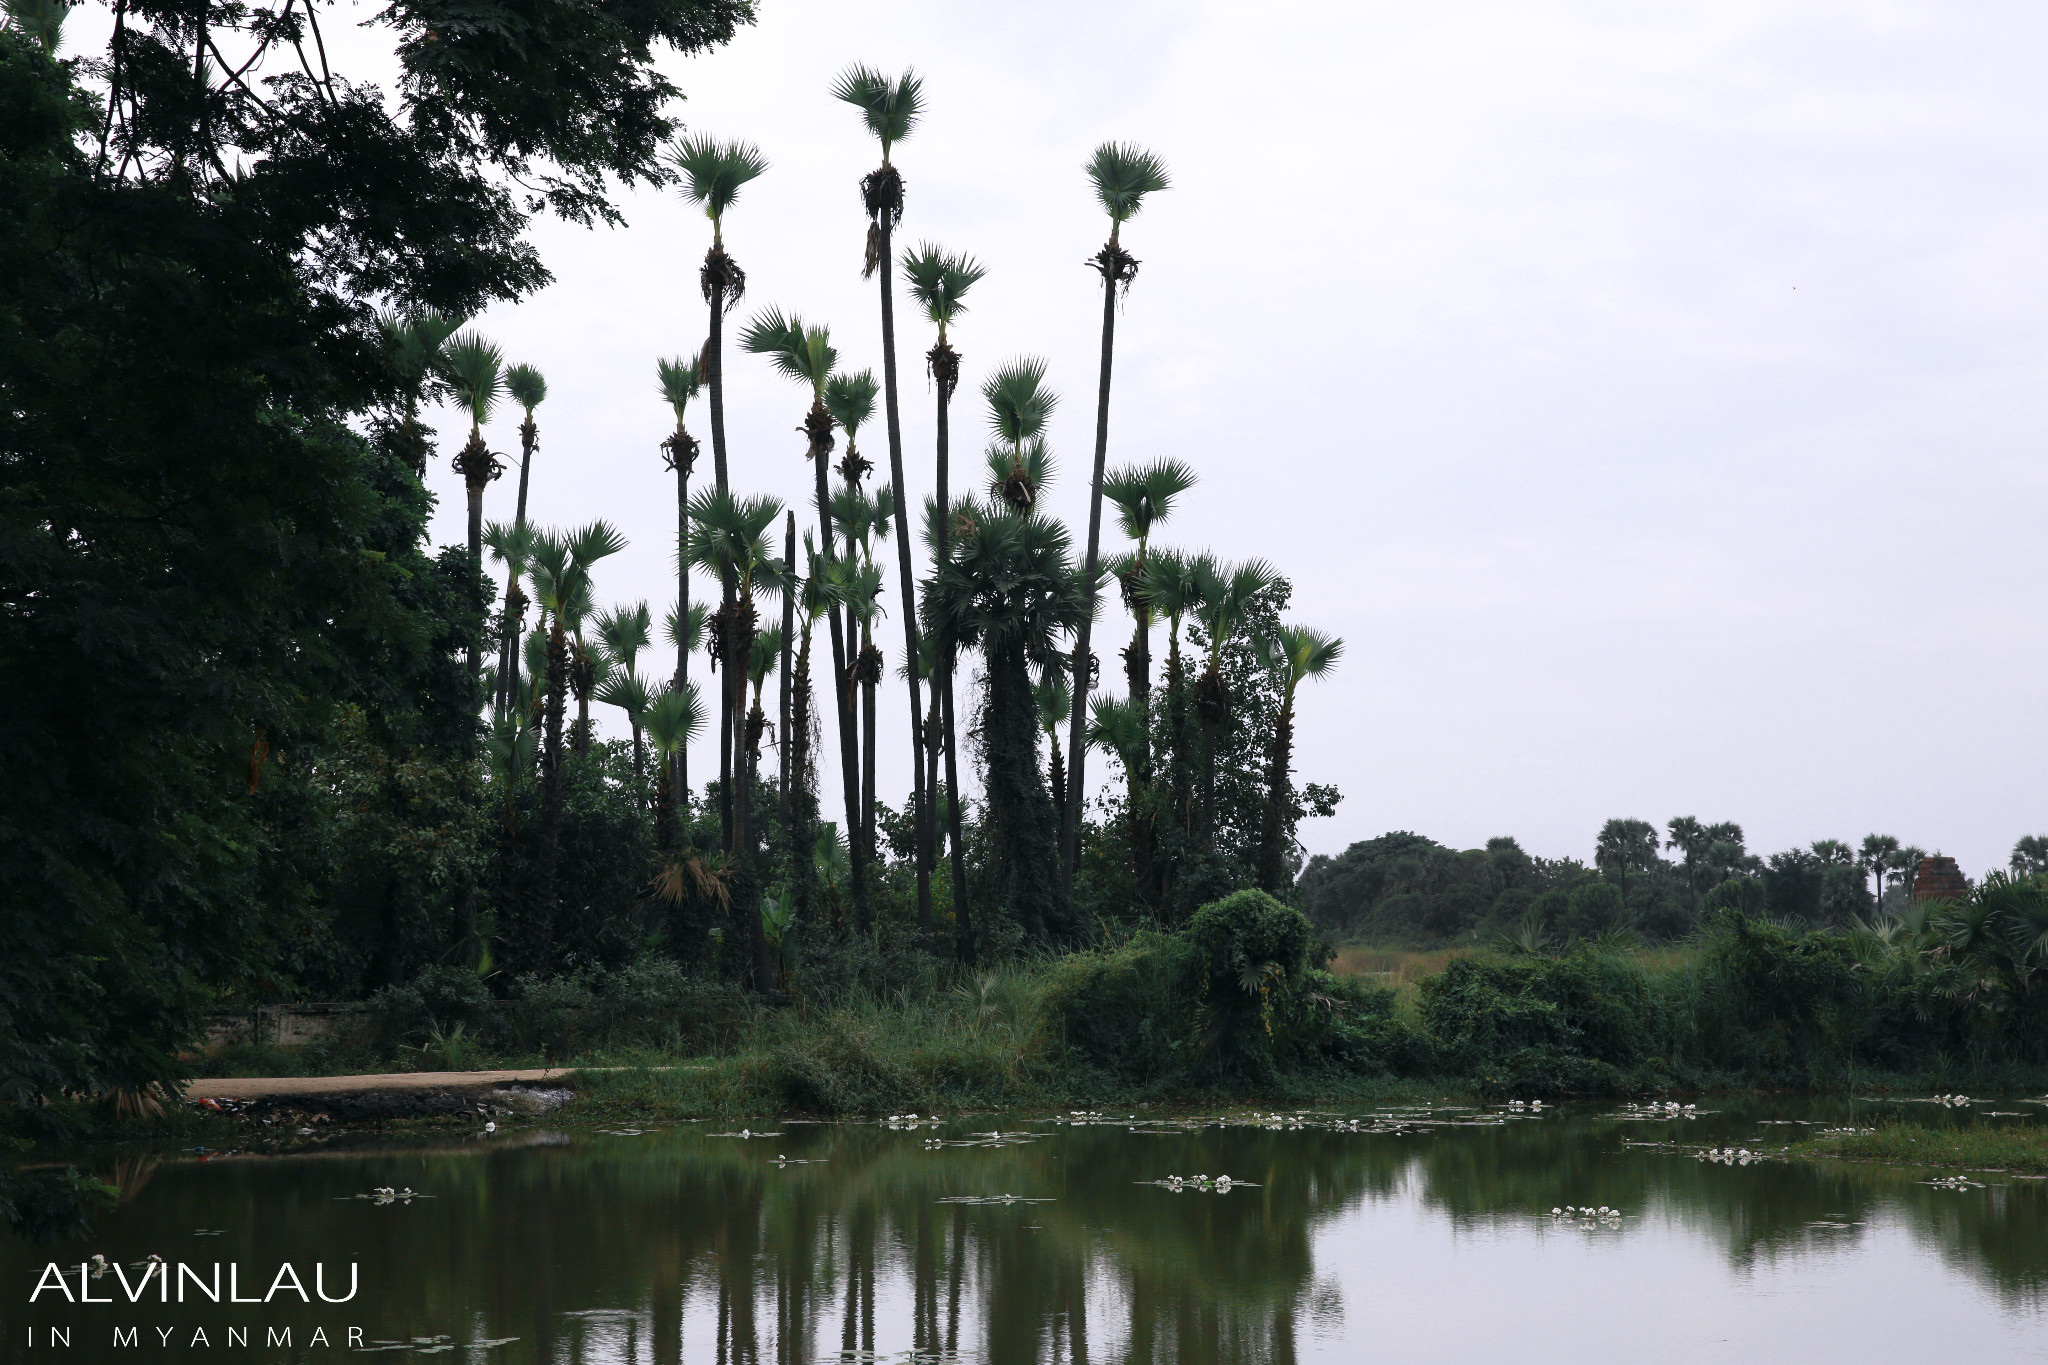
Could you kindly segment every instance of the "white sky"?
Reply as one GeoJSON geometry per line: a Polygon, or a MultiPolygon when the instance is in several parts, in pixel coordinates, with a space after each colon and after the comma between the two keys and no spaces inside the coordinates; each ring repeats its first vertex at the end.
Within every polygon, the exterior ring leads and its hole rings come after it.
{"type": "MultiPolygon", "coordinates": [[[[1058,510],[1083,529],[1099,317],[1098,278],[1082,264],[1106,233],[1080,164],[1102,139],[1136,140],[1165,156],[1176,180],[1126,231],[1143,267],[1120,325],[1110,461],[1183,457],[1203,475],[1160,539],[1275,560],[1295,583],[1295,618],[1342,634],[1349,653],[1331,680],[1304,688],[1296,777],[1345,792],[1337,817],[1303,828],[1311,852],[1404,827],[1461,848],[1509,832],[1535,853],[1585,856],[1606,817],[1736,819],[1758,852],[1876,830],[1957,855],[1972,874],[2002,864],[2016,836],[2048,827],[2042,807],[2043,328],[2048,14],[2025,4],[1806,3],[1058,4],[1022,6],[762,0],[760,24],[707,58],[669,59],[691,128],[757,141],[774,165],[729,215],[728,245],[750,275],[743,315],[773,303],[830,324],[846,364],[880,367],[876,296],[859,275],[864,228],[856,182],[879,158],[853,110],[828,98],[831,77],[851,60],[925,75],[928,118],[896,155],[909,187],[902,242],[928,237],[991,266],[955,339],[967,362],[955,413],[956,467],[976,463],[984,372],[1020,352],[1051,359],[1058,510]]],[[[537,229],[555,286],[477,324],[549,378],[531,510],[544,523],[612,518],[634,542],[598,578],[601,599],[668,601],[674,490],[655,449],[671,422],[653,387],[656,356],[695,351],[705,330],[695,279],[709,225],[672,193],[623,196],[627,230],[537,229]]],[[[730,362],[728,421],[736,485],[808,503],[800,389],[741,356],[730,362]]],[[[932,475],[926,327],[900,310],[906,460],[920,502],[932,475]]],[[[889,798],[909,785],[901,698],[882,706],[889,798]]],[[[440,540],[462,537],[461,486],[443,458],[434,471],[440,540]]],[[[1128,627],[1098,625],[1107,678],[1128,627]]],[[[516,409],[490,429],[495,447],[516,453],[516,409]]],[[[492,487],[486,515],[510,517],[511,478],[492,487]]],[[[864,448],[886,473],[880,415],[864,448]]]]}

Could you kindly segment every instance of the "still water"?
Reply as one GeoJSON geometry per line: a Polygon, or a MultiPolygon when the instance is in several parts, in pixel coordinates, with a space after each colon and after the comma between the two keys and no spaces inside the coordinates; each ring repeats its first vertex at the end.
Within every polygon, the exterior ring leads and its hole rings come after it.
{"type": "Polygon", "coordinates": [[[1925,1173],[1869,1167],[1705,1159],[1702,1148],[1768,1148],[1822,1129],[1897,1115],[1986,1124],[2048,1122],[2043,1104],[2009,1100],[1958,1112],[1882,1103],[1701,1104],[1692,1117],[1645,1117],[1624,1107],[1357,1110],[1280,1118],[1237,1111],[1192,1119],[1116,1114],[1060,1122],[1025,1113],[928,1124],[679,1124],[639,1130],[525,1128],[424,1142],[331,1142],[296,1156],[132,1154],[86,1162],[124,1188],[89,1240],[48,1249],[0,1242],[7,1360],[332,1360],[359,1348],[474,1362],[1175,1361],[1793,1361],[2048,1360],[2048,1182],[1989,1175],[1946,1189],[1925,1173]],[[348,1303],[303,1305],[289,1289],[255,1305],[211,1304],[183,1279],[186,1302],[128,1301],[111,1273],[84,1282],[101,1304],[69,1304],[52,1288],[28,1303],[48,1260],[67,1262],[70,1292],[95,1251],[124,1267],[155,1255],[206,1278],[216,1262],[237,1268],[242,1297],[261,1296],[287,1261],[311,1293],[316,1262],[339,1297],[355,1264],[360,1288],[348,1303]],[[1552,1216],[1566,1206],[1616,1212],[1552,1216]]]}

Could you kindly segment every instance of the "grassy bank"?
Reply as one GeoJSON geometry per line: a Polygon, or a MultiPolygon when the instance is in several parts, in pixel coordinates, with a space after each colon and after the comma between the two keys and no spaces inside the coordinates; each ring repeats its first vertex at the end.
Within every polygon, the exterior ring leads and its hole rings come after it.
{"type": "Polygon", "coordinates": [[[1895,1120],[1865,1132],[1832,1134],[1795,1144],[1789,1151],[1794,1156],[1811,1159],[1859,1160],[1925,1168],[2005,1171],[2019,1174],[2048,1175],[2048,1128],[2032,1125],[1993,1126],[1985,1124],[1962,1127],[1933,1127],[1895,1120]]]}

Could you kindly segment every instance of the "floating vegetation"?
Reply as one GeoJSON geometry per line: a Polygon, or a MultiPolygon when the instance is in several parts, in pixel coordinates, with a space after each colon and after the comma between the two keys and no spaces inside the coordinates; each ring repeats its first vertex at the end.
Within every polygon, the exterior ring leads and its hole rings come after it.
{"type": "Polygon", "coordinates": [[[1753,1152],[1746,1148],[1734,1148],[1722,1147],[1704,1149],[1696,1154],[1700,1160],[1725,1165],[1747,1165],[1769,1159],[1765,1153],[1753,1152]]]}
{"type": "Polygon", "coordinates": [[[881,1121],[881,1125],[886,1128],[899,1131],[910,1131],[925,1127],[938,1127],[945,1121],[936,1114],[922,1117],[914,1113],[902,1115],[892,1115],[881,1121]]]}
{"type": "Polygon", "coordinates": [[[708,1135],[717,1138],[735,1138],[745,1140],[784,1136],[783,1132],[779,1130],[774,1131],[756,1132],[744,1128],[738,1132],[718,1133],[708,1135]]]}
{"type": "MultiPolygon", "coordinates": [[[[600,1134],[625,1137],[633,1137],[659,1131],[658,1129],[649,1129],[622,1127],[613,1129],[593,1129],[592,1131],[600,1134]]],[[[713,1136],[749,1136],[744,1132],[740,1134],[717,1134],[713,1136]]],[[[493,1129],[495,1124],[486,1125],[486,1131],[493,1129]]],[[[769,1136],[772,1134],[753,1134],[750,1136],[769,1136]]]]}
{"type": "Polygon", "coordinates": [[[1932,1103],[1945,1108],[1958,1108],[1966,1106],[1974,1102],[1970,1096],[1959,1094],[1937,1094],[1923,1101],[1910,1101],[1932,1103]]]}
{"type": "Polygon", "coordinates": [[[1509,1111],[1520,1112],[1524,1111],[1540,1113],[1544,1106],[1543,1101],[1539,1099],[1531,1101],[1513,1100],[1506,1101],[1506,1106],[1509,1111]]]}
{"type": "Polygon", "coordinates": [[[829,1158],[790,1158],[783,1154],[780,1154],[769,1163],[779,1168],[790,1165],[813,1164],[823,1164],[829,1158]]]}
{"type": "Polygon", "coordinates": [[[1212,1177],[1199,1173],[1192,1176],[1169,1176],[1156,1180],[1135,1183],[1157,1186],[1178,1193],[1188,1190],[1218,1193],[1227,1193],[1234,1188],[1257,1188],[1256,1183],[1234,1179],[1225,1174],[1212,1177]]]}
{"type": "Polygon", "coordinates": [[[1619,1228],[1623,1215],[1620,1210],[1603,1206],[1595,1207],[1564,1206],[1552,1208],[1551,1216],[1557,1224],[1591,1228],[1602,1227],[1619,1228]]]}
{"type": "Polygon", "coordinates": [[[979,1205],[998,1205],[1031,1204],[1054,1202],[1050,1197],[1022,1197],[1006,1193],[1001,1195],[979,1196],[954,1196],[941,1198],[935,1202],[942,1204],[979,1205]]]}
{"type": "Polygon", "coordinates": [[[1960,1175],[1953,1175],[1920,1182],[1932,1188],[1958,1192],[1962,1190],[1987,1188],[1984,1183],[1972,1180],[1960,1175]]]}
{"type": "Polygon", "coordinates": [[[1645,1104],[1629,1102],[1611,1118],[1639,1121],[1648,1120],[1694,1119],[1703,1115],[1719,1112],[1714,1110],[1701,1111],[1693,1104],[1682,1105],[1676,1102],[1652,1102],[1645,1104]]]}
{"type": "Polygon", "coordinates": [[[367,1200],[378,1206],[396,1203],[409,1203],[416,1199],[427,1199],[433,1196],[413,1191],[409,1187],[402,1189],[394,1189],[390,1187],[379,1187],[368,1193],[338,1197],[338,1201],[359,1200],[367,1200]]]}
{"type": "Polygon", "coordinates": [[[199,1228],[194,1230],[193,1235],[203,1237],[211,1237],[224,1235],[227,1229],[211,1229],[199,1228]]]}

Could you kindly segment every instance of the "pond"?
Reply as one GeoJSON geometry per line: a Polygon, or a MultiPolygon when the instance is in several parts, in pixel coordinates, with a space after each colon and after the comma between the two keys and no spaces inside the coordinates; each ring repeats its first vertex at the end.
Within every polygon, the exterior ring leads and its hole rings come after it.
{"type": "MultiPolygon", "coordinates": [[[[523,1128],[424,1141],[335,1137],[300,1155],[129,1155],[90,1162],[125,1191],[88,1240],[52,1248],[0,1243],[8,1359],[83,1361],[151,1359],[326,1360],[361,1349],[510,1365],[520,1362],[1481,1360],[1832,1361],[2048,1359],[2048,1183],[1990,1174],[1947,1186],[1918,1171],[1711,1156],[1900,1114],[1896,1102],[1702,1103],[1690,1113],[1597,1106],[1396,1107],[1298,1114],[991,1116],[896,1123],[673,1124],[644,1129],[523,1128]],[[229,1265],[242,1299],[263,1297],[290,1261],[312,1304],[286,1286],[263,1303],[214,1304],[194,1285],[229,1265]],[[50,1285],[28,1302],[51,1259],[67,1263],[66,1290],[112,1301],[75,1305],[50,1285]],[[141,1282],[149,1256],[186,1268],[169,1293],[141,1282]],[[119,1271],[81,1276],[79,1263],[97,1252],[119,1271]]],[[[1954,1115],[1923,1104],[1905,1112],[1952,1122],[2042,1123],[2043,1104],[2009,1101],[1954,1115]]]]}

